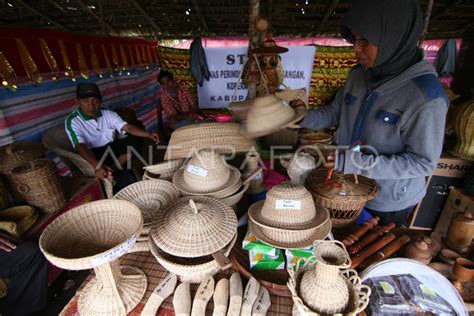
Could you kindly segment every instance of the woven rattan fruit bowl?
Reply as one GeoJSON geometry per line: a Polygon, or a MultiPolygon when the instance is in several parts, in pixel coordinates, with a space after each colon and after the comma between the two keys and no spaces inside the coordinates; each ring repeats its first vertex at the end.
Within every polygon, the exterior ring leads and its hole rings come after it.
{"type": "Polygon", "coordinates": [[[357,218],[367,202],[375,198],[378,192],[378,188],[375,181],[362,176],[346,175],[337,172],[329,173],[330,171],[322,168],[313,171],[308,177],[306,181],[306,186],[313,196],[315,203],[329,210],[333,226],[338,227],[343,227],[352,224],[357,218]]]}
{"type": "Polygon", "coordinates": [[[94,268],[96,277],[87,284],[81,292],[78,303],[78,310],[81,315],[125,315],[139,303],[146,291],[147,281],[145,274],[137,268],[120,266],[119,257],[127,252],[134,244],[141,231],[143,222],[141,213],[138,207],[127,201],[113,200],[102,200],[85,204],[70,210],[53,221],[43,232],[39,241],[42,252],[51,263],[61,268],[69,270],[81,270],[94,268]]]}

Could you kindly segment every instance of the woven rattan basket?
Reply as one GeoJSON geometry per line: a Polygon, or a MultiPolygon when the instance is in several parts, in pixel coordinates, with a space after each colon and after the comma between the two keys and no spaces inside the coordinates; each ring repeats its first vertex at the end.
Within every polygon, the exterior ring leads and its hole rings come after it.
{"type": "Polygon", "coordinates": [[[176,171],[181,167],[184,162],[184,159],[179,159],[175,160],[169,160],[155,165],[151,165],[144,168],[145,172],[143,176],[143,180],[159,179],[166,180],[171,180],[174,173],[176,171]]]}
{"type": "Polygon", "coordinates": [[[310,174],[306,181],[306,186],[313,196],[315,203],[328,209],[330,213],[332,223],[336,227],[343,227],[352,224],[357,218],[368,201],[376,197],[378,190],[377,185],[375,181],[361,176],[356,177],[353,175],[345,175],[338,173],[329,178],[326,169],[317,169],[310,174]]]}
{"type": "Polygon", "coordinates": [[[470,100],[470,101],[463,103],[457,113],[454,125],[457,138],[457,142],[453,149],[451,153],[458,157],[470,160],[474,160],[474,100],[470,100]]]}
{"type": "Polygon", "coordinates": [[[45,159],[37,159],[17,167],[12,170],[11,176],[18,191],[24,200],[29,204],[38,208],[42,211],[48,213],[54,212],[61,208],[67,201],[61,182],[60,178],[55,165],[52,161],[45,159]]]}
{"type": "MultiPolygon", "coordinates": [[[[211,257],[213,256],[197,258],[180,258],[168,255],[163,251],[150,239],[148,243],[151,252],[157,260],[164,268],[178,276],[181,282],[195,283],[199,283],[208,275],[212,276],[218,273],[221,269],[217,261],[211,257]]],[[[223,251],[225,256],[228,256],[237,239],[237,234],[235,236],[227,247],[223,251]]]]}
{"type": "Polygon", "coordinates": [[[80,294],[78,302],[78,310],[80,315],[125,315],[133,309],[142,299],[147,287],[147,280],[145,274],[137,268],[131,267],[120,267],[119,257],[126,253],[134,244],[141,231],[143,222],[140,210],[130,202],[111,199],[88,203],[72,209],[55,219],[43,232],[39,241],[41,250],[49,261],[56,266],[68,270],[82,270],[94,268],[96,277],[87,283],[80,294]]]}
{"type": "Polygon", "coordinates": [[[18,238],[29,229],[34,225],[38,218],[38,213],[36,209],[30,206],[18,206],[9,208],[0,211],[0,230],[3,230],[12,235],[18,238]]]}
{"type": "Polygon", "coordinates": [[[248,189],[250,184],[248,183],[241,187],[241,188],[238,192],[228,197],[224,198],[221,199],[221,201],[229,205],[236,211],[236,209],[237,205],[242,198],[245,193],[248,189]]]}
{"type": "Polygon", "coordinates": [[[211,123],[195,124],[179,128],[172,133],[165,155],[165,160],[189,158],[202,149],[214,149],[219,152],[227,154],[243,152],[254,151],[258,150],[258,146],[254,140],[248,139],[239,134],[240,125],[236,123],[221,123],[213,122],[211,123]]]}

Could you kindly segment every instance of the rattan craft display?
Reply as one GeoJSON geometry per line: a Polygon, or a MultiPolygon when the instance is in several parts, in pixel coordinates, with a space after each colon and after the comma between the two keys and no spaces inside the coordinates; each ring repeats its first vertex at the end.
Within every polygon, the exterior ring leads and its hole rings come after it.
{"type": "Polygon", "coordinates": [[[165,155],[164,159],[167,160],[190,158],[201,149],[212,149],[221,153],[229,154],[238,153],[245,153],[252,150],[258,150],[258,146],[254,140],[248,139],[239,134],[240,126],[238,123],[225,123],[211,122],[209,123],[194,124],[177,129],[172,133],[165,155]]]}
{"type": "Polygon", "coordinates": [[[172,180],[174,185],[181,191],[183,195],[207,195],[219,198],[229,197],[238,191],[242,187],[241,172],[236,168],[227,164],[222,156],[215,151],[209,150],[201,150],[194,156],[189,161],[185,166],[174,173],[172,180]]]}
{"type": "Polygon", "coordinates": [[[350,258],[343,244],[337,241],[317,241],[314,245],[314,257],[302,264],[295,265],[295,270],[289,269],[290,278],[288,282],[288,287],[291,292],[294,305],[293,312],[294,315],[348,314],[354,315],[364,310],[369,302],[369,298],[371,291],[369,287],[361,284],[361,280],[355,270],[349,269],[351,262],[350,258]]]}
{"type": "MultiPolygon", "coordinates": [[[[255,151],[251,151],[246,154],[246,161],[245,159],[246,164],[243,172],[243,176],[246,177],[250,176],[254,172],[260,168],[260,157],[259,153],[255,151]]],[[[254,194],[263,192],[265,189],[263,181],[263,171],[261,171],[248,183],[250,184],[248,192],[254,194]]]]}
{"type": "Polygon", "coordinates": [[[285,155],[280,157],[280,161],[283,167],[287,169],[288,175],[292,183],[297,184],[304,185],[307,177],[316,167],[316,162],[313,156],[307,153],[302,152],[298,152],[294,154],[285,155]]]}
{"type": "Polygon", "coordinates": [[[313,196],[315,203],[328,209],[330,213],[332,222],[335,227],[340,227],[350,225],[356,220],[366,203],[368,201],[376,197],[378,190],[377,185],[375,181],[361,176],[345,175],[341,173],[329,171],[322,168],[313,171],[308,177],[306,181],[306,186],[313,196]]]}
{"type": "Polygon", "coordinates": [[[327,236],[331,229],[331,224],[328,211],[324,208],[320,207],[316,208],[310,193],[303,186],[293,184],[289,182],[285,182],[275,186],[268,192],[265,200],[257,202],[251,205],[248,211],[249,221],[249,228],[252,234],[265,243],[277,248],[292,249],[306,248],[312,245],[315,240],[323,239],[327,236]]]}
{"type": "Polygon", "coordinates": [[[56,166],[52,161],[45,159],[37,159],[21,165],[14,168],[11,173],[11,178],[16,188],[22,199],[32,206],[36,207],[42,211],[48,213],[54,212],[61,208],[67,201],[56,166]]]}
{"type": "Polygon", "coordinates": [[[94,268],[96,277],[87,284],[80,293],[78,304],[78,310],[81,315],[125,315],[133,309],[141,300],[147,288],[147,279],[144,273],[136,268],[128,266],[120,266],[119,257],[126,253],[134,244],[141,231],[143,223],[142,216],[139,208],[127,201],[110,199],[88,203],[72,209],[57,218],[43,231],[39,242],[41,250],[49,261],[56,266],[68,270],[82,270],[94,268]]]}
{"type": "Polygon", "coordinates": [[[455,155],[462,158],[470,160],[474,160],[474,101],[470,100],[462,104],[458,110],[454,124],[455,131],[458,141],[451,152],[455,155]]]}
{"type": "Polygon", "coordinates": [[[27,206],[17,206],[5,209],[0,211],[0,231],[4,231],[16,238],[20,238],[22,234],[26,232],[30,228],[34,225],[38,218],[38,211],[34,208],[30,206],[26,205],[27,206]]]}
{"type": "Polygon", "coordinates": [[[162,162],[157,164],[144,167],[145,171],[143,176],[143,180],[159,179],[166,180],[171,180],[174,173],[176,171],[182,166],[185,161],[184,159],[178,159],[174,160],[170,160],[162,162]]]}
{"type": "Polygon", "coordinates": [[[190,282],[200,282],[205,274],[215,274],[219,270],[215,268],[220,266],[226,268],[226,257],[235,243],[237,230],[237,220],[234,210],[227,204],[214,198],[197,196],[195,197],[184,197],[171,204],[160,212],[152,226],[151,233],[151,241],[154,245],[150,246],[152,252],[160,263],[183,280],[190,282]]]}

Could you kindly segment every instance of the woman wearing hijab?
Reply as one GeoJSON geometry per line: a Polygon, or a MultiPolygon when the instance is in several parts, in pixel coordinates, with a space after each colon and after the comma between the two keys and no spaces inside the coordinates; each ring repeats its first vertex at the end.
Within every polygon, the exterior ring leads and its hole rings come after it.
{"type": "Polygon", "coordinates": [[[300,125],[304,128],[315,130],[338,125],[338,149],[335,155],[334,168],[345,174],[358,174],[375,180],[379,188],[379,195],[365,206],[369,212],[380,217],[382,224],[393,222],[400,226],[404,224],[408,215],[414,207],[426,194],[425,177],[431,175],[437,165],[442,149],[445,119],[449,103],[439,82],[435,70],[423,57],[417,45],[423,29],[423,17],[419,3],[415,0],[353,0],[351,8],[342,20],[341,31],[343,37],[354,45],[354,49],[359,65],[352,70],[346,83],[338,92],[331,103],[316,110],[308,111],[300,125]]]}

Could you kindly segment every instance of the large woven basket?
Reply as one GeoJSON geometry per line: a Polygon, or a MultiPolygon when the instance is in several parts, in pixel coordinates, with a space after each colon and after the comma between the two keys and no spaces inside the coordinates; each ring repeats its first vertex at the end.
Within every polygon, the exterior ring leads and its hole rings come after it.
{"type": "Polygon", "coordinates": [[[336,227],[343,227],[354,223],[357,218],[368,201],[376,197],[378,191],[378,187],[374,180],[359,176],[338,174],[335,175],[336,180],[327,181],[327,173],[326,169],[316,169],[308,177],[306,181],[306,186],[313,196],[315,203],[324,207],[329,210],[332,223],[336,227]]]}
{"type": "MultiPolygon", "coordinates": [[[[361,280],[356,271],[352,269],[341,270],[341,273],[345,280],[349,289],[349,303],[345,311],[339,315],[356,315],[364,311],[368,304],[371,291],[370,287],[362,284],[361,280]]],[[[317,312],[309,308],[304,302],[301,297],[299,289],[302,278],[305,272],[312,270],[317,263],[315,258],[313,257],[309,260],[305,260],[304,264],[302,258],[297,264],[293,266],[295,270],[289,268],[288,270],[290,277],[287,285],[292,295],[294,305],[293,308],[293,315],[299,315],[303,316],[307,315],[316,316],[322,315],[317,312]]]]}
{"type": "Polygon", "coordinates": [[[246,138],[239,134],[240,125],[236,123],[221,123],[214,122],[210,123],[195,124],[179,128],[172,133],[164,159],[167,160],[189,158],[202,149],[214,149],[219,152],[226,154],[243,152],[247,152],[253,150],[258,150],[258,146],[254,140],[246,138]]]}
{"type": "MultiPolygon", "coordinates": [[[[181,282],[195,283],[199,283],[208,275],[216,275],[221,269],[218,263],[212,257],[208,258],[203,257],[201,258],[180,258],[168,255],[155,244],[150,237],[148,244],[151,252],[157,260],[164,268],[178,276],[181,282]]],[[[223,251],[224,255],[228,256],[237,239],[237,233],[230,243],[223,251]]]]}
{"type": "Polygon", "coordinates": [[[38,208],[42,211],[48,213],[54,212],[61,208],[67,201],[61,182],[60,178],[55,165],[52,161],[45,159],[37,159],[19,166],[12,170],[11,176],[15,186],[22,198],[29,204],[38,208]]]}
{"type": "Polygon", "coordinates": [[[38,218],[38,213],[36,209],[30,206],[18,206],[9,208],[0,211],[0,230],[3,230],[12,235],[18,238],[30,228],[34,225],[38,218]]]}

